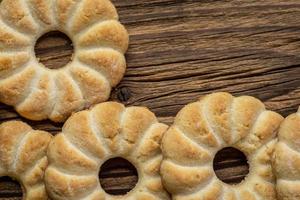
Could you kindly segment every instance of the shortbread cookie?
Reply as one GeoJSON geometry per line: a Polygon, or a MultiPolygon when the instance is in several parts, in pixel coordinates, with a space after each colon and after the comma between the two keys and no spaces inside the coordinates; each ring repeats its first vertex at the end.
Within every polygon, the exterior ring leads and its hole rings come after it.
{"type": "Polygon", "coordinates": [[[276,145],[274,155],[274,166],[277,179],[277,184],[278,200],[300,200],[300,107],[297,113],[293,114],[287,117],[282,124],[279,131],[278,138],[279,141],[276,145]]]}
{"type": "Polygon", "coordinates": [[[117,85],[123,77],[126,67],[126,63],[124,55],[128,46],[128,34],[124,27],[119,23],[116,9],[109,0],[3,0],[0,5],[0,101],[13,107],[23,116],[32,120],[50,119],[57,122],[65,121],[70,114],[88,107],[94,104],[105,101],[109,98],[111,88],[117,85]],[[65,33],[73,41],[74,53],[72,61],[62,68],[53,70],[45,67],[35,56],[34,47],[38,38],[47,32],[56,30],[65,33]]]}
{"type": "Polygon", "coordinates": [[[169,199],[168,195],[163,189],[159,172],[159,168],[162,158],[160,147],[161,138],[167,127],[167,126],[158,122],[154,114],[147,109],[142,107],[133,107],[125,108],[122,104],[110,102],[100,104],[89,110],[82,111],[74,114],[68,119],[63,127],[62,132],[55,137],[49,146],[48,154],[49,166],[46,171],[45,180],[47,190],[52,199],[57,200],[74,199],[72,200],[81,199],[91,200],[98,199],[128,199],[144,200],[169,199]],[[106,193],[101,186],[98,176],[101,165],[106,161],[116,157],[122,157],[132,163],[137,169],[139,180],[136,186],[128,194],[121,196],[115,196],[106,193]]]}
{"type": "Polygon", "coordinates": [[[51,139],[51,135],[47,132],[34,130],[25,123],[17,121],[11,121],[0,124],[0,177],[7,176],[17,180],[21,185],[23,192],[23,200],[46,200],[48,199],[45,188],[44,181],[44,172],[48,163],[46,153],[48,145],[51,139]]]}
{"type": "Polygon", "coordinates": [[[248,96],[234,97],[227,93],[215,93],[202,98],[197,102],[186,105],[177,115],[174,123],[165,134],[162,140],[162,150],[164,158],[161,167],[161,172],[163,183],[169,192],[172,193],[174,200],[239,200],[245,199],[258,200],[276,200],[275,183],[271,165],[271,156],[273,152],[276,141],[276,135],[280,124],[283,119],[279,114],[266,110],[264,104],[255,98],[248,96]],[[213,160],[217,152],[226,147],[233,147],[243,152],[247,157],[249,165],[249,173],[241,183],[234,185],[227,184],[218,179],[213,168],[213,160]]]}

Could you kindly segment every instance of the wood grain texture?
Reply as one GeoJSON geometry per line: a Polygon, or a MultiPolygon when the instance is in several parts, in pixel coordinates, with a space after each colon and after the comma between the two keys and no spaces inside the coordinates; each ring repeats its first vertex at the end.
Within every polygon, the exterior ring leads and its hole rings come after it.
{"type": "MultiPolygon", "coordinates": [[[[267,108],[278,112],[285,116],[296,111],[300,103],[300,0],[266,0],[262,1],[250,0],[113,0],[118,10],[121,22],[125,25],[130,34],[130,47],[126,56],[128,67],[125,77],[112,93],[111,100],[119,101],[127,105],[147,106],[158,116],[161,121],[170,124],[176,114],[185,104],[197,100],[200,96],[217,91],[227,91],[237,95],[252,95],[266,102],[267,108]]],[[[55,33],[44,44],[38,45],[37,51],[42,60],[55,68],[59,63],[64,62],[72,52],[69,43],[55,38],[55,33]]],[[[240,159],[224,160],[228,159],[224,156],[218,161],[219,165],[218,173],[225,180],[237,181],[246,171],[246,166],[242,164],[240,159]],[[230,167],[226,167],[226,162],[230,162],[230,167]]],[[[58,132],[62,125],[46,121],[34,122],[23,119],[10,107],[0,104],[0,120],[22,119],[30,124],[35,128],[49,131],[54,134],[58,132]]],[[[128,187],[135,178],[126,170],[122,172],[128,183],[116,187],[113,180],[115,167],[111,167],[105,186],[109,190],[119,191],[128,187]]],[[[0,199],[20,199],[20,191],[13,184],[0,184],[0,199]]]]}

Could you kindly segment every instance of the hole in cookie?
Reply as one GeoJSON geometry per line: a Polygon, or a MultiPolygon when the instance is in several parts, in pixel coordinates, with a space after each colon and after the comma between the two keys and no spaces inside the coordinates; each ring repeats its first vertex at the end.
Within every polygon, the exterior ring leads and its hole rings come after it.
{"type": "Polygon", "coordinates": [[[138,181],[138,174],[136,169],[130,162],[125,159],[117,157],[118,158],[114,158],[110,159],[104,163],[101,167],[99,174],[100,183],[102,187],[108,194],[115,195],[125,195],[135,187],[138,181]]]}
{"type": "Polygon", "coordinates": [[[12,179],[12,178],[6,176],[4,177],[0,177],[0,200],[2,196],[3,197],[7,197],[7,198],[11,197],[13,199],[15,197],[22,197],[23,195],[22,188],[19,182],[12,179]]]}
{"type": "Polygon", "coordinates": [[[249,164],[247,163],[247,159],[244,153],[234,148],[230,147],[226,148],[224,148],[218,152],[215,156],[213,165],[215,173],[218,178],[225,183],[230,184],[232,185],[241,183],[249,173],[249,164]]]}
{"type": "Polygon", "coordinates": [[[41,63],[46,67],[50,69],[58,69],[63,67],[69,63],[72,59],[72,55],[74,51],[73,44],[71,40],[68,36],[61,32],[57,31],[53,31],[45,34],[40,37],[37,41],[35,45],[35,54],[40,63],[41,63]]]}

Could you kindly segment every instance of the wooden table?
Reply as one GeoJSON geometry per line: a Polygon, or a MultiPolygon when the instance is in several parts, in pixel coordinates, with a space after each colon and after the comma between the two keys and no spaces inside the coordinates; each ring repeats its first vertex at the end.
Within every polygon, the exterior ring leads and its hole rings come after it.
{"type": "MultiPolygon", "coordinates": [[[[117,88],[112,92],[111,99],[128,105],[147,106],[158,116],[161,121],[170,124],[178,111],[186,104],[195,100],[202,95],[218,91],[227,91],[237,95],[251,95],[261,99],[266,103],[267,108],[278,112],[285,116],[296,111],[300,103],[300,0],[178,0],[113,0],[118,10],[121,22],[125,25],[130,34],[130,46],[127,56],[128,69],[124,78],[117,88]]],[[[36,52],[44,63],[55,68],[60,63],[65,62],[72,52],[70,43],[58,38],[56,34],[51,34],[47,40],[38,44],[36,52]]],[[[129,169],[124,169],[122,162],[118,161],[107,167],[108,171],[103,179],[104,187],[112,192],[117,193],[129,189],[136,178],[129,169]],[[115,176],[123,177],[116,180],[115,176]]],[[[243,159],[238,157],[229,149],[225,155],[219,157],[216,166],[218,175],[227,182],[238,182],[247,171],[247,167],[243,159]]],[[[10,107],[0,104],[0,121],[19,119],[27,122],[37,129],[47,130],[54,134],[60,131],[62,125],[48,121],[34,122],[23,119],[10,107]]],[[[0,199],[21,199],[22,193],[15,183],[3,178],[0,181],[0,199]]]]}

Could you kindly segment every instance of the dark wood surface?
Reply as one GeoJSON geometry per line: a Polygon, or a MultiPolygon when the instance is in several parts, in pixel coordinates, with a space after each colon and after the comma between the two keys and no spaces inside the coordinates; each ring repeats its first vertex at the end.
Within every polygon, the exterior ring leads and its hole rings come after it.
{"type": "MultiPolygon", "coordinates": [[[[296,111],[300,103],[300,0],[294,0],[200,0],[113,0],[118,10],[121,22],[125,25],[130,34],[130,46],[127,56],[128,68],[124,79],[112,93],[111,99],[129,105],[147,106],[158,116],[161,121],[170,124],[178,111],[186,104],[205,94],[217,91],[227,91],[237,95],[252,95],[264,101],[268,108],[278,112],[285,116],[296,111]]],[[[70,43],[62,39],[57,38],[57,32],[49,36],[46,42],[40,42],[37,46],[37,53],[44,63],[53,68],[67,61],[72,51],[70,43]]],[[[219,177],[228,182],[234,183],[240,180],[247,171],[247,166],[240,155],[229,149],[217,159],[215,168],[219,177]]],[[[103,180],[104,187],[111,192],[119,193],[131,187],[136,179],[132,171],[124,166],[121,161],[116,161],[108,167],[103,180]]],[[[54,134],[58,132],[62,125],[46,121],[34,122],[23,119],[10,107],[0,104],[0,121],[22,119],[30,124],[35,128],[49,131],[54,134]]],[[[6,178],[0,178],[0,199],[21,199],[22,193],[15,183],[6,178]]]]}

